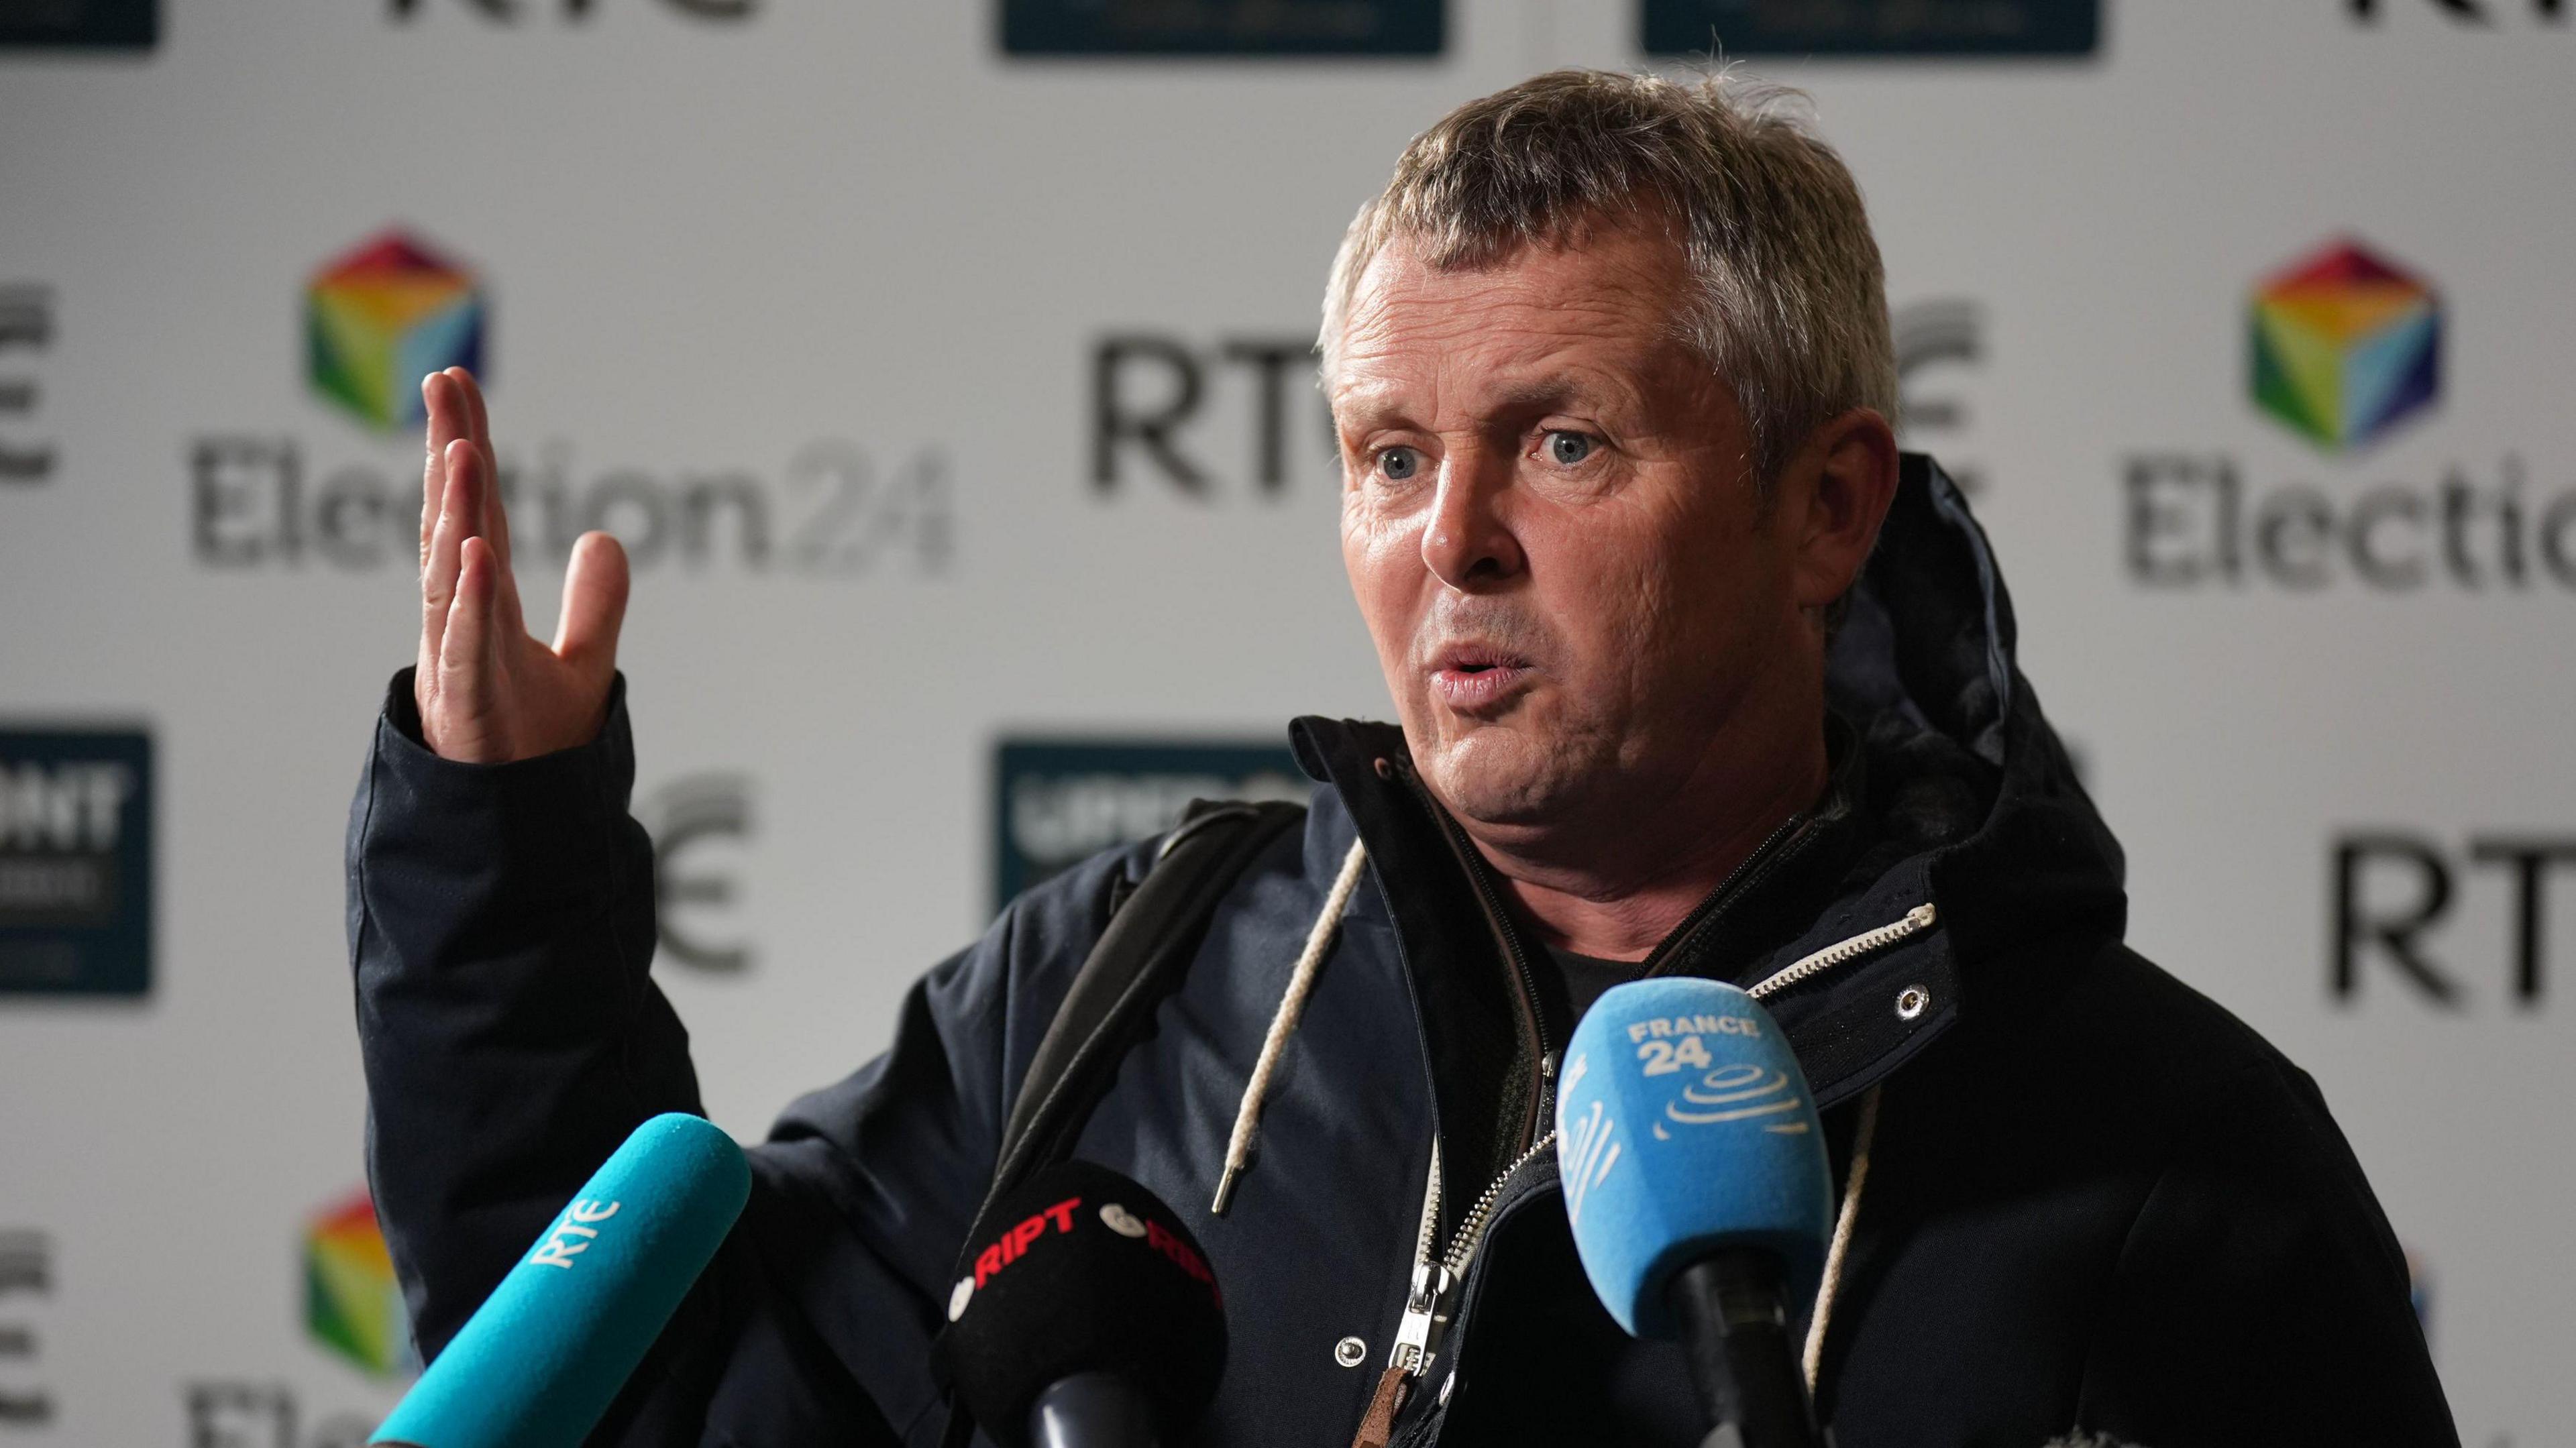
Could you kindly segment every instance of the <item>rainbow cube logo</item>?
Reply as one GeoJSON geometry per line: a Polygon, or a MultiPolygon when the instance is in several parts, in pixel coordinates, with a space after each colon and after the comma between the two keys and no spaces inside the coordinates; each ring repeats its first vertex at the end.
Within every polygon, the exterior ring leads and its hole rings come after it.
{"type": "Polygon", "coordinates": [[[309,282],[306,312],[309,380],[316,390],[374,429],[396,431],[420,425],[425,417],[418,384],[427,373],[455,365],[482,372],[484,303],[473,275],[400,230],[388,230],[321,268],[309,282]]]}
{"type": "Polygon", "coordinates": [[[2263,283],[2252,300],[2250,333],[2253,394],[2261,409],[2330,451],[2349,451],[2376,441],[2402,422],[2429,407],[2439,394],[2441,309],[2430,286],[2354,241],[2332,243],[2263,283]]]}
{"type": "Polygon", "coordinates": [[[406,1309],[369,1195],[362,1188],[309,1222],[304,1245],[306,1325],[313,1338],[371,1374],[390,1377],[406,1375],[417,1370],[406,1309]]]}

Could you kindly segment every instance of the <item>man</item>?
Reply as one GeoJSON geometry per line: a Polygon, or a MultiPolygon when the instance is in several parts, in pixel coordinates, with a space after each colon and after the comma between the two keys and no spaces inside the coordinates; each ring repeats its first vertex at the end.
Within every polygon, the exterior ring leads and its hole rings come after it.
{"type": "MultiPolygon", "coordinates": [[[[1190,969],[1081,1129],[1079,1154],[1131,1174],[1187,1214],[1227,1291],[1232,1352],[1206,1443],[1693,1442],[1699,1426],[1673,1349],[1624,1339],[1590,1294],[1573,1254],[1546,1137],[1558,1052],[1587,1002],[1618,979],[1670,972],[1761,982],[1826,1116],[1845,1251],[1806,1332],[1817,1408],[1843,1444],[2033,1444],[2075,1430],[2150,1444],[2455,1443],[2386,1222],[2311,1082],[2246,1028],[2122,946],[2121,861],[2014,662],[2014,615],[1988,544],[1937,467],[1897,453],[1881,268],[1856,189],[1838,159],[1759,90],[1568,71],[1465,105],[1416,140],[1350,230],[1333,270],[1320,345],[1345,468],[1342,550],[1402,725],[1300,719],[1292,737],[1317,786],[1307,819],[1228,885],[1190,969]],[[1427,1359],[1394,1352],[1409,1311],[1447,1320],[1427,1359]],[[1438,1301],[1407,1300],[1425,1253],[1460,1270],[1438,1301]]],[[[393,686],[352,820],[351,927],[372,1102],[372,1176],[423,1351],[435,1354],[589,1170],[647,1115],[698,1105],[683,1032],[646,972],[653,934],[647,843],[625,812],[632,753],[613,656],[627,576],[613,539],[582,540],[552,647],[525,634],[481,401],[462,373],[430,377],[420,665],[393,686]]],[[[965,1237],[1036,1044],[1118,903],[1155,860],[1150,845],[1111,853],[1032,891],[910,994],[890,1052],[790,1109],[758,1150],[747,1214],[602,1431],[621,1442],[937,1442],[949,1413],[927,1364],[965,1237]]]]}

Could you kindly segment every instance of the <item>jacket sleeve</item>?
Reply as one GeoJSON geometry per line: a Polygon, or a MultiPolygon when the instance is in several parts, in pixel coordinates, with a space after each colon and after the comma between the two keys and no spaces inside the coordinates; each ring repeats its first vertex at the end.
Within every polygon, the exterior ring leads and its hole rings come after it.
{"type": "MultiPolygon", "coordinates": [[[[368,1160],[377,1208],[424,1357],[438,1353],[575,1190],[636,1125],[661,1111],[700,1111],[684,1028],[647,973],[655,934],[651,844],[627,812],[634,760],[621,678],[600,738],[578,749],[495,767],[440,760],[421,743],[408,670],[395,678],[352,811],[348,856],[349,925],[369,1107],[368,1160]]],[[[927,1364],[956,1252],[990,1174],[1009,1094],[1072,975],[1105,923],[1108,882],[1129,857],[1103,856],[1015,903],[977,945],[927,974],[906,997],[892,1048],[842,1082],[795,1103],[752,1157],[753,1194],[739,1223],[592,1441],[636,1444],[935,1441],[946,1422],[927,1364]]]]}
{"type": "Polygon", "coordinates": [[[2083,1428],[2154,1448],[2301,1443],[2457,1445],[2456,1431],[2411,1303],[2407,1263],[2363,1174],[2310,1077],[2276,1057],[2254,1065],[2213,1098],[2144,1202],[2123,1248],[2085,1368],[2079,1411],[2083,1428]]]}

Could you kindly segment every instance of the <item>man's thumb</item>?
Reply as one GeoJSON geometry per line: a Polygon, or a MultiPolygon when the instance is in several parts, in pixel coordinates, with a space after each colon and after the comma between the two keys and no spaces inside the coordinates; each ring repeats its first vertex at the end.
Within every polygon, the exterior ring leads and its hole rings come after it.
{"type": "Polygon", "coordinates": [[[572,551],[565,582],[561,614],[554,650],[567,661],[611,668],[630,588],[629,564],[619,540],[606,532],[594,531],[579,537],[572,551]]]}

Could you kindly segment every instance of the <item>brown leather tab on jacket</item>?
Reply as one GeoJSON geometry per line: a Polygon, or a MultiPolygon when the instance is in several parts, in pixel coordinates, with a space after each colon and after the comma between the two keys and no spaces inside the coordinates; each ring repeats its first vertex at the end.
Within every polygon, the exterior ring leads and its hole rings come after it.
{"type": "Polygon", "coordinates": [[[1382,1377],[1353,1442],[1353,1448],[1386,1448],[1392,1436],[1396,1418],[1407,1398],[1410,1379],[1403,1368],[1391,1365],[1382,1377]]]}

